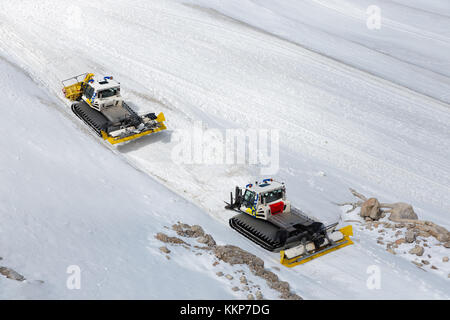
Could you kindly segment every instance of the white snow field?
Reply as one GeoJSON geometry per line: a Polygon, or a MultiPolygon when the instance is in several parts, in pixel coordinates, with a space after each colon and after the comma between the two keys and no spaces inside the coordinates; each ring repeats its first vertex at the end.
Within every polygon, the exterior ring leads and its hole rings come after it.
{"type": "MultiPolygon", "coordinates": [[[[347,219],[343,210],[332,203],[352,200],[348,187],[387,202],[410,202],[420,217],[450,227],[450,116],[449,5],[444,1],[281,1],[179,1],[77,1],[0,1],[0,84],[6,94],[0,103],[4,121],[1,131],[0,177],[0,265],[11,267],[30,280],[22,283],[0,277],[0,298],[243,298],[243,293],[236,293],[216,278],[208,260],[179,253],[179,259],[166,260],[152,235],[178,220],[202,225],[221,244],[235,244],[260,256],[269,268],[277,265],[278,254],[269,253],[236,234],[226,225],[231,214],[222,207],[235,185],[265,178],[257,166],[236,165],[180,164],[171,157],[181,130],[201,125],[203,129],[278,129],[280,137],[279,171],[273,177],[286,182],[291,201],[306,212],[328,222],[347,219]],[[124,97],[140,112],[165,112],[168,130],[113,149],[100,142],[72,113],[61,92],[61,80],[87,71],[103,75],[113,75],[122,83],[124,97]],[[386,21],[380,30],[369,30],[363,18],[368,5],[378,4],[386,21]],[[85,277],[81,291],[66,289],[66,267],[79,264],[85,277]]],[[[289,281],[294,292],[306,299],[450,299],[449,265],[441,265],[439,272],[425,272],[400,255],[393,255],[377,244],[374,235],[363,231],[355,233],[355,244],[293,269],[281,268],[280,279],[289,281]],[[377,265],[381,271],[381,288],[372,290],[367,286],[368,268],[377,265]]],[[[267,297],[278,297],[268,290],[267,297]]]]}

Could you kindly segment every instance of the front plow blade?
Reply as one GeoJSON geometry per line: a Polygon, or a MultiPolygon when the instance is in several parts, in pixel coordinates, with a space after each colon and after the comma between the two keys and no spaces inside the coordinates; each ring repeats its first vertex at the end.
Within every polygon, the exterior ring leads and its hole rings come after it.
{"type": "Polygon", "coordinates": [[[280,263],[287,267],[293,267],[310,261],[314,259],[349,245],[353,244],[353,242],[350,238],[350,236],[353,236],[352,226],[350,225],[338,230],[344,235],[343,239],[325,247],[323,249],[319,248],[318,250],[298,256],[290,258],[287,257],[285,250],[280,251],[280,263]]]}
{"type": "Polygon", "coordinates": [[[103,139],[107,141],[111,144],[113,145],[130,141],[134,140],[147,135],[161,131],[166,130],[167,128],[163,122],[165,119],[164,115],[162,112],[157,116],[156,120],[158,124],[157,127],[151,128],[145,131],[124,137],[115,137],[108,135],[105,131],[101,131],[101,135],[103,139]]]}

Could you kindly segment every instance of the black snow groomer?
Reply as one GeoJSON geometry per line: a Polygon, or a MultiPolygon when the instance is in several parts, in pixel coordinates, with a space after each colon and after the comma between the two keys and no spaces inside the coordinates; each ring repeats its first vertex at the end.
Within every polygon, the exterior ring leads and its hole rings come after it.
{"type": "Polygon", "coordinates": [[[230,219],[229,223],[231,227],[266,250],[280,252],[281,262],[284,266],[292,267],[309,261],[313,259],[353,243],[349,237],[353,235],[351,225],[340,229],[336,230],[337,223],[328,226],[308,216],[298,209],[291,207],[291,203],[286,198],[286,188],[284,183],[277,182],[272,179],[266,179],[261,183],[249,184],[243,189],[236,187],[235,196],[232,192],[230,201],[224,208],[240,212],[230,219]]]}

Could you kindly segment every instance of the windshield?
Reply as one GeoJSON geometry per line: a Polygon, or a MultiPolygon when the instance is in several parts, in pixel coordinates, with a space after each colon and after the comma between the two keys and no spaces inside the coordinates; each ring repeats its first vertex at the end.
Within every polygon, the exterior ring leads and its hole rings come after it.
{"type": "Polygon", "coordinates": [[[94,88],[89,85],[86,88],[85,92],[85,96],[87,99],[91,99],[91,98],[93,95],[95,91],[94,88]]]}
{"type": "Polygon", "coordinates": [[[244,194],[244,198],[243,203],[246,207],[252,207],[254,203],[255,195],[255,193],[251,191],[247,190],[246,190],[244,194]]]}
{"type": "Polygon", "coordinates": [[[110,88],[112,89],[101,90],[99,94],[101,98],[106,98],[114,96],[116,96],[119,91],[119,88],[110,88]]]}
{"type": "Polygon", "coordinates": [[[283,194],[283,190],[281,189],[277,189],[279,190],[276,190],[264,193],[262,196],[266,203],[268,203],[276,201],[282,198],[283,194]]]}

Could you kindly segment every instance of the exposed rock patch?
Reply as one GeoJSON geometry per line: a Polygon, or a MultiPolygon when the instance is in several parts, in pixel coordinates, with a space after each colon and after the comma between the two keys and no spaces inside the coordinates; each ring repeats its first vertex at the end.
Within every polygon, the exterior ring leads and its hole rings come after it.
{"type": "Polygon", "coordinates": [[[156,233],[158,234],[154,237],[158,240],[165,243],[178,244],[182,244],[188,246],[190,246],[191,245],[187,243],[181,239],[180,238],[167,236],[166,234],[162,233],[156,233]]]}
{"type": "Polygon", "coordinates": [[[167,254],[171,252],[166,246],[163,246],[159,248],[161,252],[166,253],[167,254]]]}
{"type": "Polygon", "coordinates": [[[359,199],[359,201],[353,202],[347,202],[337,205],[343,206],[351,204],[352,208],[346,212],[351,212],[359,207],[360,209],[360,216],[367,221],[374,220],[378,220],[381,218],[385,217],[387,213],[390,213],[389,220],[396,221],[400,221],[406,219],[413,220],[417,220],[418,218],[417,214],[414,211],[413,207],[409,204],[401,202],[395,203],[380,203],[376,197],[368,198],[362,194],[350,188],[350,192],[359,199]]]}
{"type": "Polygon", "coordinates": [[[14,270],[10,268],[6,267],[0,267],[0,274],[10,279],[18,281],[22,281],[26,280],[25,277],[20,274],[14,270]]]}
{"type": "MultiPolygon", "coordinates": [[[[230,245],[218,246],[213,237],[205,232],[201,226],[195,225],[192,226],[179,222],[171,227],[180,237],[196,238],[197,243],[205,244],[206,247],[193,246],[200,249],[207,248],[219,261],[223,261],[231,265],[238,265],[242,264],[247,265],[252,273],[256,276],[263,278],[267,283],[269,287],[279,292],[282,299],[297,300],[301,300],[302,298],[291,292],[289,283],[280,280],[276,274],[271,271],[264,268],[264,261],[256,256],[236,246],[230,245]]],[[[155,238],[165,243],[178,244],[189,246],[185,241],[177,237],[171,237],[163,233],[158,233],[155,238]]],[[[249,291],[248,284],[250,281],[243,274],[239,279],[240,283],[244,285],[243,291],[249,291]]],[[[252,293],[248,294],[247,299],[251,300],[258,299],[263,299],[263,295],[261,291],[257,291],[254,296],[252,293]]],[[[224,276],[230,281],[234,279],[233,275],[228,274],[224,276]]],[[[220,271],[215,274],[220,277],[225,275],[220,271]]],[[[235,291],[237,287],[233,287],[232,290],[235,291]]],[[[161,247],[160,250],[166,250],[161,247]]],[[[216,265],[217,261],[213,264],[216,265]]],[[[169,252],[171,251],[166,248],[169,252]]]]}
{"type": "Polygon", "coordinates": [[[424,248],[418,245],[417,244],[414,248],[409,251],[410,254],[414,254],[418,256],[422,256],[424,252],[424,248]]]}
{"type": "Polygon", "coordinates": [[[249,266],[249,268],[253,274],[266,280],[269,287],[280,292],[283,299],[296,300],[301,299],[298,295],[291,293],[289,283],[284,281],[280,281],[277,275],[271,271],[264,268],[264,261],[252,254],[238,247],[230,245],[223,246],[216,246],[214,252],[217,258],[232,265],[239,264],[245,264],[249,266]]]}
{"type": "Polygon", "coordinates": [[[345,206],[351,206],[347,213],[360,209],[353,214],[349,215],[349,219],[359,219],[360,226],[356,225],[354,226],[362,231],[371,233],[376,239],[377,244],[385,246],[387,252],[398,255],[407,259],[425,271],[430,271],[446,269],[446,261],[445,256],[449,256],[447,252],[443,252],[441,248],[450,248],[450,232],[444,227],[430,221],[420,220],[413,207],[409,204],[401,202],[393,203],[383,203],[374,197],[369,198],[362,194],[350,188],[351,193],[358,199],[354,202],[347,202],[336,205],[345,206]],[[419,261],[418,257],[427,258],[419,261]]]}

